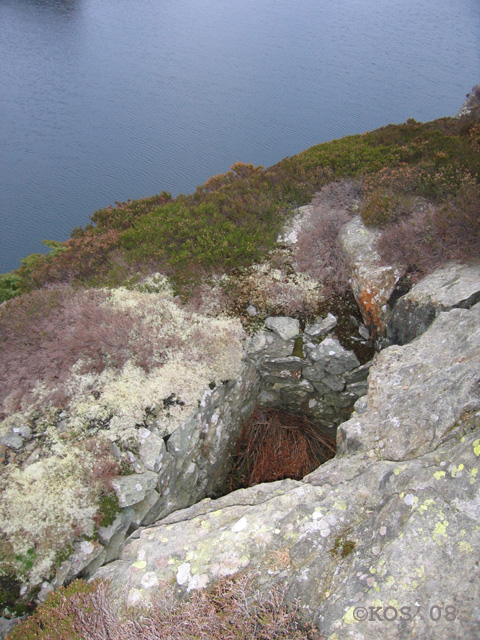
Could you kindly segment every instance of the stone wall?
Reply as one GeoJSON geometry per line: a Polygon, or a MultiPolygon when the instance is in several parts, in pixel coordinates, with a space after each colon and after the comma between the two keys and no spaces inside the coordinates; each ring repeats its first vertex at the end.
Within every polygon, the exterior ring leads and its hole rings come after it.
{"type": "Polygon", "coordinates": [[[163,437],[155,422],[138,430],[140,444],[137,455],[130,455],[136,473],[117,477],[112,483],[122,510],[110,525],[99,528],[98,541],[84,541],[77,544],[73,555],[61,565],[52,584],[45,582],[39,599],[44,599],[49,591],[79,575],[90,577],[101,566],[114,560],[120,556],[126,537],[139,527],[151,524],[180,509],[191,506],[206,497],[225,494],[225,483],[241,429],[257,406],[280,408],[295,413],[306,413],[319,428],[334,437],[337,425],[349,417],[356,401],[367,391],[367,377],[371,363],[361,365],[353,351],[344,348],[334,334],[337,320],[331,313],[302,330],[297,319],[286,317],[268,317],[263,328],[247,342],[243,364],[239,378],[205,391],[196,412],[183,422],[171,435],[163,437]]]}
{"type": "Polygon", "coordinates": [[[334,436],[336,426],[349,416],[357,399],[365,394],[370,363],[362,365],[353,351],[343,347],[334,334],[337,320],[330,312],[326,317],[306,326],[302,333],[298,319],[284,317],[271,317],[266,319],[264,330],[255,335],[248,346],[248,360],[255,364],[260,380],[259,406],[280,408],[296,413],[306,413],[319,428],[334,436]]]}

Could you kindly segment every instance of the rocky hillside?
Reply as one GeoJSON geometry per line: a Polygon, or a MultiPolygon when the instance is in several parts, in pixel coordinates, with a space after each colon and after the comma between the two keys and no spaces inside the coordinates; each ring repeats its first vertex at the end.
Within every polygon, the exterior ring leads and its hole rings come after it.
{"type": "Polygon", "coordinates": [[[422,125],[412,122],[351,140],[324,144],[268,170],[237,164],[228,175],[215,177],[194,195],[172,201],[165,195],[94,214],[95,226],[76,232],[46,258],[32,257],[19,272],[2,278],[6,301],[1,308],[0,433],[2,503],[0,507],[0,579],[1,629],[76,577],[111,579],[111,601],[140,606],[154,599],[160,585],[169,583],[180,600],[227,577],[248,575],[265,598],[280,584],[288,604],[297,603],[297,617],[327,639],[391,637],[474,638],[480,635],[478,543],[480,519],[477,475],[480,452],[480,248],[478,92],[473,91],[459,117],[422,125]],[[171,237],[176,223],[178,243],[161,253],[157,243],[171,237]],[[292,207],[286,195],[296,189],[309,204],[292,207]],[[256,232],[254,198],[264,190],[256,232]],[[216,223],[220,211],[228,211],[226,227],[216,223]],[[242,202],[246,212],[243,225],[235,212],[242,202]],[[378,163],[381,146],[389,163],[378,163]],[[191,274],[185,274],[190,250],[191,274]]]}

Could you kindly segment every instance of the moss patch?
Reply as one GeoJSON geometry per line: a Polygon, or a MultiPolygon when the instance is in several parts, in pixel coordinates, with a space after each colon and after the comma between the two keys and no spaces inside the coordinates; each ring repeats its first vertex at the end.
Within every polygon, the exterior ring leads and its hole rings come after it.
{"type": "Polygon", "coordinates": [[[106,527],[112,524],[116,516],[120,511],[119,503],[116,495],[114,491],[111,491],[100,496],[99,503],[99,513],[98,517],[99,519],[98,523],[100,527],[106,527]]]}
{"type": "Polygon", "coordinates": [[[338,536],[335,540],[333,548],[329,550],[330,554],[335,557],[339,557],[343,559],[349,556],[353,552],[356,547],[356,542],[348,539],[341,536],[338,536]]]}

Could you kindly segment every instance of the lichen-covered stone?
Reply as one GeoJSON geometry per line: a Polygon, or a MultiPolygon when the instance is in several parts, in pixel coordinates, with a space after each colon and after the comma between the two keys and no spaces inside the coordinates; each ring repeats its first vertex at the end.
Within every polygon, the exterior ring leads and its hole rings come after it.
{"type": "Polygon", "coordinates": [[[387,324],[391,314],[391,310],[387,304],[403,271],[402,267],[395,267],[382,264],[377,249],[377,244],[381,231],[365,225],[359,216],[355,216],[343,228],[340,234],[340,240],[344,251],[351,265],[351,288],[361,312],[370,337],[376,339],[381,343],[385,335],[387,324]]]}
{"type": "Polygon", "coordinates": [[[307,337],[311,339],[317,339],[322,337],[332,331],[335,327],[337,323],[336,317],[332,314],[328,313],[326,317],[312,324],[307,325],[304,332],[307,337]]]}
{"type": "Polygon", "coordinates": [[[442,314],[420,339],[404,347],[391,347],[378,356],[371,370],[368,399],[357,400],[355,415],[339,429],[340,454],[300,481],[286,480],[239,490],[214,501],[207,499],[136,532],[128,541],[120,559],[102,568],[95,577],[110,578],[120,591],[128,583],[130,601],[146,601],[155,595],[154,585],[163,580],[177,584],[177,596],[212,585],[223,577],[247,570],[258,574],[258,589],[266,595],[274,584],[282,583],[287,590],[287,601],[297,600],[301,618],[316,625],[328,640],[382,640],[386,637],[417,638],[428,640],[471,640],[480,637],[478,606],[480,599],[480,573],[476,552],[480,545],[480,393],[480,304],[469,310],[458,309],[442,314]]]}
{"type": "Polygon", "coordinates": [[[329,337],[324,340],[310,352],[310,358],[316,362],[318,366],[324,367],[325,371],[331,374],[341,374],[358,367],[360,363],[354,353],[344,348],[336,338],[329,337]]]}
{"type": "Polygon", "coordinates": [[[66,580],[70,580],[79,575],[85,575],[90,576],[102,565],[106,554],[104,547],[96,541],[89,541],[85,540],[75,544],[75,550],[68,560],[70,567],[66,580]]]}
{"type": "Polygon", "coordinates": [[[341,455],[353,447],[386,459],[402,460],[420,455],[457,434],[463,413],[480,409],[480,303],[469,310],[455,309],[440,314],[429,330],[413,342],[402,347],[392,346],[382,351],[377,357],[369,377],[368,410],[360,416],[352,418],[341,426],[339,449],[341,455]],[[381,438],[383,446],[379,448],[376,438],[381,438]]]}
{"type": "Polygon", "coordinates": [[[127,530],[134,516],[134,512],[132,508],[127,508],[120,511],[109,526],[100,526],[98,529],[98,537],[100,542],[104,545],[108,545],[111,539],[118,533],[123,530],[127,530]]]}
{"type": "Polygon", "coordinates": [[[147,429],[143,429],[141,436],[141,444],[139,448],[139,456],[146,469],[158,473],[162,465],[163,459],[167,452],[164,440],[147,429]]]}
{"type": "Polygon", "coordinates": [[[445,311],[453,308],[469,308],[480,301],[480,264],[471,264],[449,263],[423,279],[396,303],[387,327],[387,335],[390,343],[404,345],[422,334],[438,315],[441,311],[445,311]]]}
{"type": "Polygon", "coordinates": [[[157,474],[151,471],[147,471],[144,473],[118,477],[112,481],[112,486],[117,496],[120,507],[128,507],[144,500],[146,493],[156,486],[158,479],[157,474]]]}
{"type": "Polygon", "coordinates": [[[0,436],[0,445],[4,445],[8,447],[17,451],[21,449],[25,440],[18,434],[13,433],[9,433],[3,436],[0,436]]]}
{"type": "Polygon", "coordinates": [[[293,318],[279,316],[277,317],[268,317],[265,321],[265,326],[273,331],[281,338],[286,341],[296,337],[300,334],[300,324],[298,320],[293,318]]]}

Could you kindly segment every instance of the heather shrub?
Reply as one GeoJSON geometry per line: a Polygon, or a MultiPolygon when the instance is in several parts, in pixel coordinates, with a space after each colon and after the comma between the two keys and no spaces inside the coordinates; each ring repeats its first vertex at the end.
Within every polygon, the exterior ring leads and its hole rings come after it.
{"type": "MultiPolygon", "coordinates": [[[[98,210],[90,217],[91,221],[95,224],[97,229],[119,229],[123,230],[128,228],[139,218],[147,214],[153,209],[159,206],[163,206],[173,199],[170,193],[164,191],[157,195],[139,200],[133,201],[129,200],[122,203],[116,202],[115,206],[111,206],[98,210]]],[[[78,236],[84,231],[80,229],[74,230],[78,236]]]]}
{"type": "Polygon", "coordinates": [[[348,287],[349,268],[340,243],[339,236],[340,229],[351,219],[351,214],[345,207],[341,200],[331,199],[328,188],[321,191],[312,204],[310,216],[302,226],[298,239],[295,256],[298,269],[307,274],[320,283],[324,295],[343,294],[348,287]]]}
{"type": "Polygon", "coordinates": [[[439,210],[436,221],[437,226],[444,234],[454,238],[453,249],[454,256],[459,258],[478,257],[480,253],[480,183],[466,174],[456,194],[448,198],[445,203],[439,210]]]}
{"type": "Polygon", "coordinates": [[[19,624],[8,636],[8,640],[155,640],[159,638],[167,640],[243,640],[247,638],[262,640],[306,640],[314,637],[315,630],[308,631],[301,628],[296,617],[296,609],[288,611],[284,603],[284,589],[276,587],[272,589],[267,598],[254,589],[254,576],[240,575],[220,582],[210,591],[195,591],[187,601],[179,602],[173,599],[173,589],[165,584],[149,608],[132,608],[121,611],[112,602],[109,583],[97,581],[88,584],[79,580],[49,595],[46,601],[25,621],[19,624]]]}
{"type": "Polygon", "coordinates": [[[59,288],[38,290],[11,301],[0,317],[1,340],[0,345],[0,396],[1,416],[30,406],[39,408],[48,403],[64,407],[69,399],[65,385],[73,366],[82,359],[85,369],[99,373],[107,366],[121,368],[129,358],[134,357],[149,362],[147,335],[133,333],[134,315],[127,312],[114,314],[101,304],[108,298],[105,291],[74,291],[71,287],[64,286],[59,288]]]}
{"type": "Polygon", "coordinates": [[[378,249],[385,263],[392,264],[402,264],[412,273],[414,278],[432,271],[449,260],[463,260],[478,259],[480,252],[480,185],[471,178],[466,178],[456,194],[447,199],[445,204],[437,206],[432,205],[424,207],[407,218],[390,225],[384,229],[378,243],[378,249]]]}
{"type": "Polygon", "coordinates": [[[432,157],[415,165],[402,164],[397,167],[386,167],[377,173],[367,176],[364,181],[364,201],[361,208],[361,216],[366,225],[373,225],[382,226],[408,216],[416,210],[420,204],[428,201],[438,204],[456,195],[464,183],[472,179],[472,173],[462,165],[453,164],[445,152],[437,151],[432,157]]]}

